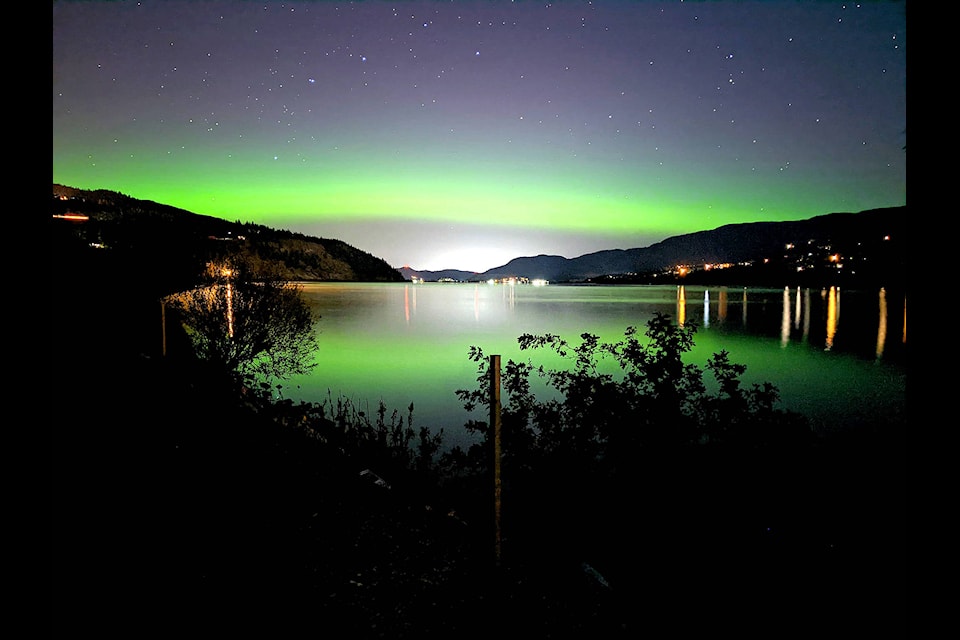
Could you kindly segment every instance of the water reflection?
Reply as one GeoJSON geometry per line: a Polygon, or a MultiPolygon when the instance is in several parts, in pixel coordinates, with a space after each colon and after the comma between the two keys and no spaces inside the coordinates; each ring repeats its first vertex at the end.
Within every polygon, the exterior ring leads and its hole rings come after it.
{"type": "Polygon", "coordinates": [[[710,305],[709,290],[704,290],[703,322],[704,328],[708,328],[710,326],[709,317],[709,309],[710,305]]]}
{"type": "Polygon", "coordinates": [[[801,290],[798,286],[796,293],[795,312],[794,324],[795,328],[799,328],[800,324],[801,316],[801,290]]]}
{"type": "Polygon", "coordinates": [[[820,416],[825,424],[835,421],[837,410],[889,414],[885,407],[900,404],[903,391],[898,368],[905,351],[897,338],[905,324],[905,300],[892,290],[845,291],[844,328],[839,328],[839,291],[826,288],[744,288],[736,299],[721,287],[649,286],[583,287],[554,285],[543,287],[501,284],[499,290],[485,284],[308,284],[303,291],[318,312],[321,346],[317,354],[317,368],[310,374],[290,380],[284,389],[296,389],[296,399],[321,402],[329,392],[375,403],[381,397],[391,409],[416,401],[418,419],[425,426],[449,426],[451,440],[471,437],[453,429],[467,419],[452,390],[474,387],[477,369],[465,357],[472,344],[508,358],[527,359],[517,346],[517,336],[527,332],[552,333],[571,338],[586,330],[611,341],[620,338],[626,326],[641,327],[655,313],[675,313],[679,324],[691,324],[703,309],[705,325],[696,336],[697,350],[692,361],[702,363],[701,355],[728,349],[733,360],[749,366],[747,381],[771,381],[780,388],[785,406],[820,416]],[[833,405],[849,398],[850,406],[841,410],[833,405]],[[699,304],[687,309],[687,295],[699,304]],[[740,315],[730,307],[741,305],[740,315]]]}
{"type": "MultiPolygon", "coordinates": [[[[226,285],[227,289],[226,297],[227,301],[227,313],[228,334],[231,339],[234,335],[234,324],[233,301],[233,295],[232,284],[229,280],[226,285]]],[[[230,275],[228,271],[226,275],[230,275]]]]}
{"type": "Polygon", "coordinates": [[[788,344],[790,339],[790,288],[785,286],[783,294],[783,309],[781,317],[781,346],[785,348],[788,344]]]}
{"type": "MultiPolygon", "coordinates": [[[[811,321],[814,314],[814,306],[811,300],[811,290],[798,287],[795,292],[788,287],[783,290],[780,331],[781,347],[787,346],[795,332],[799,332],[802,342],[808,342],[811,332],[811,321]]],[[[820,289],[820,298],[822,303],[823,351],[829,351],[834,349],[839,330],[841,305],[841,290],[837,287],[820,289]]],[[[887,290],[880,288],[878,295],[879,302],[874,350],[877,360],[884,355],[892,320],[887,290]]],[[[904,296],[902,323],[902,343],[906,344],[906,299],[904,296]]],[[[746,290],[743,297],[743,324],[746,325],[746,290]]],[[[851,334],[845,339],[856,339],[851,334]]]]}
{"type": "Polygon", "coordinates": [[[824,350],[828,351],[832,349],[839,321],[840,313],[840,293],[838,287],[830,287],[827,300],[826,338],[824,350]]]}
{"type": "Polygon", "coordinates": [[[885,289],[881,287],[879,294],[879,308],[880,314],[877,341],[876,356],[878,359],[882,357],[887,335],[887,306],[885,289]]]}
{"type": "MultiPolygon", "coordinates": [[[[726,331],[748,326],[748,310],[754,332],[768,326],[771,337],[778,334],[781,349],[796,344],[809,344],[818,350],[847,352],[854,348],[867,358],[899,358],[901,351],[899,341],[906,345],[906,298],[894,297],[890,290],[857,291],[853,290],[844,292],[848,305],[844,331],[840,331],[841,291],[839,287],[785,287],[781,289],[742,289],[740,297],[734,298],[726,287],[694,287],[688,292],[686,285],[675,285],[674,290],[662,289],[663,301],[681,326],[697,321],[703,331],[720,329],[726,331]],[[899,334],[895,352],[891,355],[890,339],[899,334]],[[703,304],[688,309],[688,303],[695,299],[703,304]],[[730,312],[740,304],[740,315],[730,312]]],[[[397,288],[397,305],[403,304],[403,317],[410,328],[428,323],[442,330],[449,322],[461,322],[473,327],[523,322],[547,309],[575,321],[570,315],[573,308],[559,299],[569,297],[569,290],[560,286],[545,288],[503,282],[492,286],[477,282],[462,286],[405,284],[397,288]]],[[[591,298],[608,301],[636,295],[645,296],[657,288],[598,288],[589,289],[591,298]]]]}
{"type": "Polygon", "coordinates": [[[907,341],[907,324],[906,320],[907,316],[906,317],[907,312],[906,308],[907,300],[906,302],[906,295],[904,298],[903,319],[902,342],[905,345],[907,341]]]}
{"type": "Polygon", "coordinates": [[[686,304],[685,289],[683,285],[678,286],[677,301],[677,317],[679,326],[684,326],[686,319],[686,304]]]}

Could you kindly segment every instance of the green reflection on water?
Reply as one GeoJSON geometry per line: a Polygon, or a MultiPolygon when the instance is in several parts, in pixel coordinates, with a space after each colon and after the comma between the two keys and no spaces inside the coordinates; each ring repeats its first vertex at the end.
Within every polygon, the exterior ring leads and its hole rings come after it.
{"type": "MultiPolygon", "coordinates": [[[[712,353],[726,349],[732,361],[747,365],[743,384],[771,382],[780,389],[783,408],[798,411],[810,417],[816,428],[902,419],[905,408],[905,372],[903,368],[865,358],[863,354],[823,349],[825,308],[815,306],[827,299],[818,292],[800,298],[807,323],[794,313],[797,296],[776,290],[727,291],[716,288],[685,288],[683,311],[678,307],[678,289],[671,286],[549,286],[426,283],[427,284],[307,284],[303,293],[320,314],[317,366],[311,374],[284,382],[285,397],[320,403],[330,396],[348,398],[365,411],[375,412],[380,401],[405,417],[407,406],[414,403],[414,425],[444,430],[447,445],[471,442],[461,426],[469,419],[486,419],[462,410],[454,391],[477,388],[477,364],[467,358],[471,345],[507,360],[529,359],[549,367],[562,367],[562,359],[543,350],[520,352],[516,339],[523,333],[555,333],[576,345],[582,332],[597,334],[604,341],[618,341],[631,324],[641,332],[656,311],[697,324],[696,344],[687,361],[703,367],[712,353]]],[[[877,322],[873,297],[846,296],[840,322],[835,324],[836,338],[861,331],[868,346],[876,343],[877,322]]]]}

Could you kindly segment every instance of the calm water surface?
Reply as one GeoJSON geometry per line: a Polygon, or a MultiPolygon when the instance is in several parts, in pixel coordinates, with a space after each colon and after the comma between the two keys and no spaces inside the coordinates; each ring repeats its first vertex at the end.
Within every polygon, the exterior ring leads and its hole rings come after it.
{"type": "Polygon", "coordinates": [[[906,300],[883,291],[841,291],[834,289],[731,289],[716,287],[552,285],[545,286],[465,283],[305,283],[302,293],[319,314],[317,367],[308,375],[284,381],[283,396],[315,403],[342,396],[374,415],[381,399],[388,410],[406,418],[408,405],[414,404],[413,425],[443,431],[446,446],[469,444],[474,439],[462,428],[467,419],[486,419],[482,413],[468,414],[459,403],[455,390],[477,388],[477,364],[467,358],[472,344],[489,354],[559,367],[562,361],[543,350],[520,352],[516,338],[525,333],[557,333],[575,345],[581,333],[590,332],[609,342],[619,340],[629,325],[642,331],[656,312],[666,313],[678,321],[697,324],[696,347],[686,360],[703,367],[711,354],[726,349],[732,361],[748,366],[743,382],[771,382],[781,390],[781,407],[805,413],[819,431],[906,419],[906,300]]]}

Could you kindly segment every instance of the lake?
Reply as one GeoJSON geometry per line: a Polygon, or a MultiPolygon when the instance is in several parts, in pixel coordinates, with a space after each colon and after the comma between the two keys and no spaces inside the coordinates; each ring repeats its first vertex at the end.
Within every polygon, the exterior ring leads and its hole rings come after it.
{"type": "Polygon", "coordinates": [[[444,448],[476,441],[462,426],[470,419],[486,420],[482,411],[466,413],[455,394],[456,389],[477,389],[477,364],[467,357],[471,346],[481,347],[485,354],[557,367],[563,363],[545,350],[520,351],[516,339],[523,334],[558,334],[574,345],[584,331],[614,343],[630,325],[643,332],[649,319],[658,312],[697,326],[695,347],[685,360],[703,367],[711,354],[726,349],[732,362],[746,365],[743,383],[771,382],[781,391],[780,407],[805,414],[818,432],[868,425],[906,422],[906,296],[880,291],[787,288],[775,289],[691,286],[434,283],[303,283],[303,296],[320,316],[317,325],[319,347],[313,372],[283,381],[282,397],[318,403],[343,397],[374,417],[380,402],[406,419],[408,405],[414,404],[413,426],[444,431],[444,448]]]}

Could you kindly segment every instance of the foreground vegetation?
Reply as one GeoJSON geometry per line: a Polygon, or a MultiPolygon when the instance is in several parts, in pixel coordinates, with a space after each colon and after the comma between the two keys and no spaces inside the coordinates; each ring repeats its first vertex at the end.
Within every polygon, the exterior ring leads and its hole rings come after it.
{"type": "MultiPolygon", "coordinates": [[[[82,325],[54,340],[54,370],[59,384],[52,412],[54,632],[94,629],[103,637],[129,637],[130,630],[268,633],[273,637],[333,631],[355,637],[422,638],[514,632],[533,637],[633,637],[642,632],[726,630],[749,636],[820,630],[890,632],[903,624],[903,485],[899,433],[861,433],[815,438],[800,417],[778,410],[774,385],[741,386],[742,368],[719,352],[703,368],[684,363],[696,331],[658,315],[642,334],[629,327],[620,342],[605,344],[586,333],[573,345],[560,336],[520,336],[530,361],[505,363],[503,375],[502,527],[497,538],[490,421],[473,419],[466,425],[484,437],[471,450],[444,450],[440,434],[416,423],[413,411],[382,407],[372,416],[337,397],[315,405],[276,398],[283,385],[231,360],[189,357],[183,349],[161,358],[124,334],[131,305],[108,287],[68,292],[65,306],[83,309],[82,325]],[[532,358],[543,348],[567,357],[571,366],[553,370],[539,367],[532,358]],[[540,377],[554,393],[538,398],[531,381],[540,377]]],[[[489,408],[489,361],[479,346],[468,354],[478,365],[477,388],[458,392],[466,413],[489,408]]],[[[168,339],[196,345],[186,332],[168,339]]],[[[159,321],[159,304],[144,314],[159,321]]]]}

